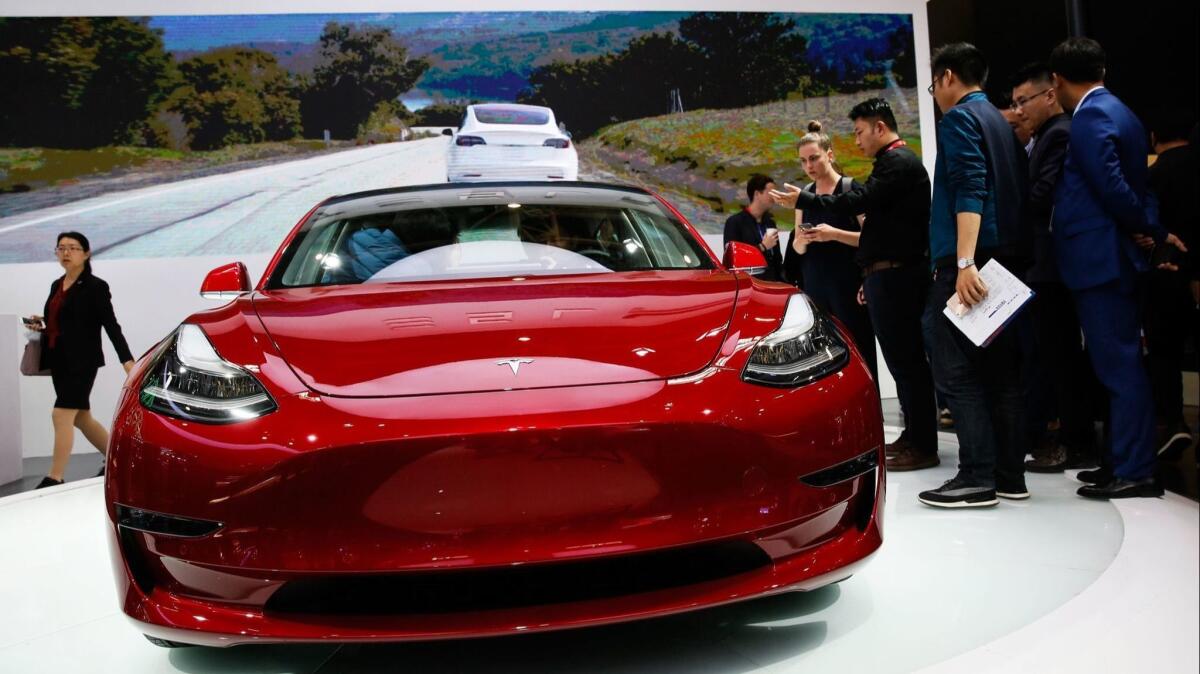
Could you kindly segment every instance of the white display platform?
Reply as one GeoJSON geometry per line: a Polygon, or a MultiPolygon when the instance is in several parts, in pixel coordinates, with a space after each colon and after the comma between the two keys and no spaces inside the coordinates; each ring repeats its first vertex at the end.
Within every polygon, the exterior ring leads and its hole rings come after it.
{"type": "Polygon", "coordinates": [[[1196,672],[1200,666],[1197,643],[1200,632],[1200,514],[1196,503],[1178,496],[1107,503],[1083,500],[1073,494],[1079,483],[1064,475],[1029,475],[1032,499],[978,511],[940,511],[918,504],[915,493],[949,478],[953,472],[951,450],[943,449],[943,465],[937,469],[889,475],[884,547],[862,573],[838,585],[807,594],[787,595],[667,618],[592,629],[485,639],[364,646],[315,645],[164,649],[149,644],[118,610],[103,530],[103,496],[100,478],[0,499],[0,670],[7,672],[374,672],[378,671],[551,672],[911,672],[1196,672]]]}

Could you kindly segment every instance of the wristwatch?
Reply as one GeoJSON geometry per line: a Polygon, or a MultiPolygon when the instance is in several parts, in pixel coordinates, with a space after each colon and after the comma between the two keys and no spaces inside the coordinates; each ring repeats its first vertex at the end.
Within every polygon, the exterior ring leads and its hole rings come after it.
{"type": "Polygon", "coordinates": [[[975,262],[973,258],[958,258],[957,263],[958,269],[962,270],[975,265],[975,262]]]}

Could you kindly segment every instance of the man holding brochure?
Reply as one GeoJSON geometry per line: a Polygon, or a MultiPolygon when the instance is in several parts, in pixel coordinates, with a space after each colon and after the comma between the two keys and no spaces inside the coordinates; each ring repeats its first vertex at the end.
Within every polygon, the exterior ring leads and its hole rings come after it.
{"type": "Polygon", "coordinates": [[[1032,257],[1032,233],[1023,216],[1023,202],[1027,189],[1027,157],[1009,125],[981,90],[988,72],[983,54],[971,44],[959,43],[939,48],[932,57],[933,81],[930,90],[943,114],[937,133],[938,143],[930,224],[930,252],[935,274],[922,323],[930,349],[935,384],[946,400],[953,416],[960,449],[958,474],[941,487],[920,493],[919,500],[930,506],[948,508],[996,506],[999,498],[1028,499],[1023,465],[1027,441],[1020,371],[1022,352],[1015,325],[989,324],[996,312],[1019,310],[1022,300],[1018,290],[1027,290],[1018,280],[1032,257]],[[1005,267],[1013,276],[995,274],[1001,267],[987,266],[993,279],[1005,279],[1006,300],[996,307],[980,307],[990,291],[979,270],[987,264],[1005,267]],[[970,337],[946,314],[947,304],[957,309],[949,314],[968,316],[973,327],[988,326],[984,334],[970,337]],[[988,314],[970,316],[972,310],[988,314]]]}

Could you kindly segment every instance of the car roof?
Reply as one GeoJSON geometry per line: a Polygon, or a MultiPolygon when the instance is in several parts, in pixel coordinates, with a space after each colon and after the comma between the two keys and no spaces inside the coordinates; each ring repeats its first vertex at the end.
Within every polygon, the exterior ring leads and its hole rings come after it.
{"type": "Polygon", "coordinates": [[[548,111],[553,112],[551,108],[545,106],[541,106],[524,104],[496,102],[497,103],[488,103],[472,104],[467,107],[472,109],[479,108],[490,108],[507,109],[548,111]]]}
{"type": "Polygon", "coordinates": [[[477,189],[494,192],[508,187],[519,188],[542,187],[554,189],[574,188],[611,190],[646,196],[655,196],[649,191],[640,187],[629,185],[591,181],[490,181],[486,182],[469,182],[439,183],[386,188],[332,196],[320,205],[325,206],[381,196],[410,194],[414,193],[477,189]]]}

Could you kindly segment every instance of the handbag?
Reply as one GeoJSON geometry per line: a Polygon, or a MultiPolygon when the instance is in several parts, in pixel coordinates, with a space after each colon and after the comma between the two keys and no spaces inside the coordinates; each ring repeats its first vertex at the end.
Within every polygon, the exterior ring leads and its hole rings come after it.
{"type": "Polygon", "coordinates": [[[20,365],[20,371],[22,375],[29,376],[50,376],[50,369],[40,369],[41,351],[41,339],[36,340],[27,341],[25,346],[20,365]]]}

